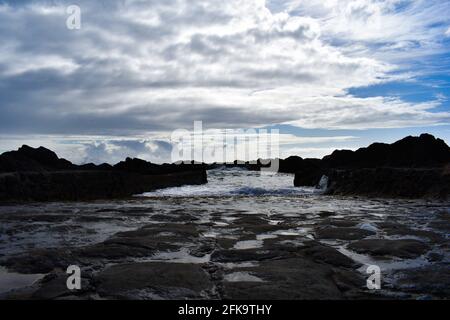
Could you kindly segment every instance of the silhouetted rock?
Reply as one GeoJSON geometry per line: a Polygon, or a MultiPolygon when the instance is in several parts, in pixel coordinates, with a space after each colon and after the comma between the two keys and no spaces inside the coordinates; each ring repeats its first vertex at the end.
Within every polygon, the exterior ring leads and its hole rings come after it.
{"type": "Polygon", "coordinates": [[[295,173],[298,168],[302,166],[304,162],[303,158],[296,156],[291,156],[287,158],[279,160],[279,170],[280,172],[289,173],[295,173]]]}
{"type": "Polygon", "coordinates": [[[64,159],[59,159],[55,153],[43,147],[33,148],[23,145],[19,150],[3,153],[0,157],[0,201],[42,201],[65,200],[86,200],[127,197],[161,188],[179,186],[187,184],[202,184],[207,182],[206,172],[203,166],[191,165],[158,165],[142,160],[129,158],[115,166],[107,164],[96,165],[92,163],[78,166],[64,159]]]}
{"type": "Polygon", "coordinates": [[[59,159],[54,152],[43,147],[34,148],[24,145],[16,151],[4,152],[0,157],[0,172],[29,171],[63,170],[73,169],[75,166],[70,162],[64,159],[59,159]]]}
{"type": "Polygon", "coordinates": [[[113,168],[114,167],[109,164],[105,163],[98,165],[93,164],[95,163],[90,163],[86,164],[80,165],[79,164],[78,169],[83,170],[112,170],[113,168]]]}
{"type": "Polygon", "coordinates": [[[333,168],[364,168],[387,167],[417,168],[430,167],[440,167],[450,162],[450,149],[443,140],[437,139],[431,135],[427,134],[423,134],[418,137],[409,136],[392,144],[375,143],[366,148],[361,148],[355,151],[343,150],[334,151],[331,155],[324,157],[323,161],[326,167],[333,168]]]}
{"type": "Polygon", "coordinates": [[[174,187],[189,184],[202,184],[207,182],[206,171],[188,171],[169,174],[153,175],[147,175],[107,170],[102,171],[86,170],[82,171],[72,170],[70,171],[28,172],[16,172],[0,174],[0,201],[44,201],[67,200],[74,201],[129,197],[133,195],[168,187],[174,187]]]}
{"type": "Polygon", "coordinates": [[[290,171],[283,171],[289,173],[295,173],[294,186],[316,186],[322,177],[327,171],[326,167],[324,167],[323,163],[318,159],[305,159],[298,165],[297,169],[292,168],[290,171]]]}
{"type": "Polygon", "coordinates": [[[147,161],[135,158],[131,159],[132,158],[126,158],[126,160],[121,162],[120,162],[114,166],[114,169],[120,171],[136,173],[143,174],[155,174],[157,171],[159,166],[155,164],[148,162],[147,161]]]}
{"type": "Polygon", "coordinates": [[[375,197],[383,197],[387,196],[392,197],[415,198],[447,198],[450,194],[450,175],[445,169],[424,169],[402,168],[364,168],[360,169],[332,170],[329,174],[328,179],[328,187],[326,193],[334,195],[361,195],[375,197]]]}
{"type": "Polygon", "coordinates": [[[426,133],[418,137],[407,137],[392,144],[375,143],[366,148],[362,148],[355,151],[345,150],[337,150],[320,160],[311,161],[306,166],[305,161],[298,161],[294,183],[295,186],[309,186],[318,184],[322,176],[326,176],[328,180],[327,194],[378,196],[386,196],[416,198],[426,197],[441,198],[447,198],[450,193],[450,176],[448,168],[450,161],[450,147],[442,140],[426,133]]]}

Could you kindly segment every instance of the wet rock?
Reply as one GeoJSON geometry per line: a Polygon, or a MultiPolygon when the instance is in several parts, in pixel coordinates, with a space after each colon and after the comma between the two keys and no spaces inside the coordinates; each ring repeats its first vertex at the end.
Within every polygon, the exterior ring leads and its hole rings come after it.
{"type": "Polygon", "coordinates": [[[258,215],[246,215],[244,216],[239,218],[233,221],[233,224],[239,225],[240,226],[251,225],[268,224],[268,221],[260,216],[258,215]]]}
{"type": "Polygon", "coordinates": [[[143,228],[136,231],[132,231],[118,234],[121,235],[129,235],[133,233],[137,233],[141,232],[143,234],[151,234],[153,231],[153,234],[157,234],[161,232],[166,232],[173,233],[179,236],[186,237],[198,237],[200,232],[195,224],[189,223],[165,223],[161,224],[151,224],[143,227],[143,228]]]}
{"type": "Polygon", "coordinates": [[[9,269],[20,273],[29,274],[48,273],[57,268],[63,269],[65,270],[68,266],[79,263],[79,260],[72,253],[69,249],[61,248],[57,249],[41,249],[33,250],[23,254],[12,256],[0,263],[9,269]]]}
{"type": "Polygon", "coordinates": [[[444,255],[439,253],[434,252],[430,252],[427,256],[427,259],[432,262],[439,262],[443,260],[444,259],[444,255]]]}
{"type": "Polygon", "coordinates": [[[53,232],[62,232],[60,233],[67,232],[72,232],[76,230],[80,230],[84,228],[83,227],[79,225],[60,225],[56,226],[52,226],[48,228],[53,232]]]}
{"type": "Polygon", "coordinates": [[[26,232],[31,232],[39,228],[40,226],[37,224],[29,224],[27,225],[19,225],[11,226],[10,228],[1,230],[1,234],[5,234],[9,236],[16,235],[14,234],[26,232]]]}
{"type": "Polygon", "coordinates": [[[353,227],[357,225],[359,223],[356,221],[340,219],[324,219],[318,223],[318,225],[325,226],[345,227],[353,227]]]}
{"type": "Polygon", "coordinates": [[[152,216],[152,220],[156,221],[171,222],[189,222],[198,220],[199,219],[190,215],[175,215],[169,214],[165,215],[161,214],[157,214],[152,216]]]}
{"type": "Polygon", "coordinates": [[[429,246],[425,243],[420,241],[409,239],[396,240],[376,239],[366,239],[351,243],[348,248],[355,251],[359,253],[366,253],[375,256],[393,256],[403,258],[414,258],[419,256],[429,250],[429,246]]]}
{"type": "Polygon", "coordinates": [[[220,247],[220,248],[224,249],[228,249],[233,248],[237,241],[236,239],[224,238],[220,238],[216,240],[218,241],[217,242],[220,247]]]}
{"type": "Polygon", "coordinates": [[[318,215],[322,218],[324,218],[332,216],[336,214],[335,212],[325,211],[320,211],[318,215]]]}
{"type": "Polygon", "coordinates": [[[72,217],[67,215],[47,214],[35,213],[37,214],[12,214],[6,215],[2,217],[2,220],[16,221],[27,222],[63,222],[68,220],[72,218],[72,217]]]}
{"type": "Polygon", "coordinates": [[[358,273],[353,270],[348,270],[340,268],[334,268],[332,278],[338,288],[341,292],[345,292],[348,295],[350,295],[349,298],[361,298],[361,294],[362,295],[366,294],[360,290],[364,289],[366,284],[366,279],[364,279],[362,275],[358,273]]]}
{"type": "Polygon", "coordinates": [[[446,220],[437,220],[429,223],[428,226],[436,230],[444,231],[450,233],[450,222],[446,220]]]}
{"type": "Polygon", "coordinates": [[[214,251],[211,257],[211,261],[216,262],[220,262],[224,263],[229,262],[235,262],[258,261],[286,257],[290,255],[290,253],[286,251],[276,250],[252,249],[245,249],[241,250],[233,249],[228,250],[218,250],[214,251]]]}
{"type": "Polygon", "coordinates": [[[215,245],[212,243],[205,243],[198,246],[189,250],[190,254],[195,257],[203,257],[211,253],[215,250],[215,245]]]}
{"type": "Polygon", "coordinates": [[[258,216],[248,215],[233,221],[232,225],[236,227],[241,228],[245,231],[251,232],[255,234],[259,234],[264,233],[276,231],[280,229],[280,226],[276,225],[269,224],[269,221],[258,216]]]}
{"type": "Polygon", "coordinates": [[[317,262],[323,262],[333,266],[343,267],[350,268],[355,268],[359,265],[354,261],[330,246],[323,245],[319,243],[314,241],[306,242],[304,247],[300,249],[301,253],[317,262]]]}
{"type": "Polygon", "coordinates": [[[169,292],[179,292],[179,299],[184,298],[187,296],[201,298],[205,291],[212,289],[212,285],[206,272],[202,269],[200,265],[175,263],[147,262],[149,263],[136,263],[116,265],[108,268],[98,274],[95,278],[99,293],[104,296],[115,296],[129,292],[133,295],[133,291],[148,289],[153,289],[155,293],[162,295],[169,292]]]}
{"type": "Polygon", "coordinates": [[[329,239],[350,240],[355,240],[362,239],[368,236],[376,234],[374,232],[358,228],[342,227],[324,227],[318,228],[315,232],[316,238],[321,239],[329,239]]]}
{"type": "Polygon", "coordinates": [[[408,235],[422,238],[426,238],[431,241],[436,243],[441,242],[445,240],[441,235],[432,231],[422,230],[412,229],[405,227],[402,228],[388,229],[384,229],[387,235],[393,235],[408,236],[408,235]]]}
{"type": "Polygon", "coordinates": [[[223,282],[223,299],[253,299],[257,300],[276,299],[294,300],[299,299],[343,299],[344,295],[338,288],[332,278],[333,272],[329,267],[305,259],[297,258],[266,261],[261,262],[258,267],[254,267],[242,269],[242,271],[249,272],[260,279],[264,282],[223,282]]]}
{"type": "Polygon", "coordinates": [[[126,219],[125,217],[115,216],[106,216],[96,215],[92,214],[94,215],[83,215],[75,217],[75,221],[80,222],[100,222],[107,221],[118,220],[125,221],[126,219]]]}
{"type": "MultiPolygon", "coordinates": [[[[69,290],[67,287],[67,282],[68,274],[64,273],[53,273],[48,275],[43,279],[42,279],[40,284],[40,288],[33,293],[32,299],[45,300],[60,298],[65,297],[69,297],[73,295],[78,295],[83,293],[91,289],[88,279],[84,278],[81,279],[81,290],[69,290]]],[[[83,275],[83,271],[81,274],[83,275]]]]}
{"type": "Polygon", "coordinates": [[[154,248],[149,248],[144,245],[133,246],[128,244],[124,245],[116,243],[100,243],[73,250],[75,255],[78,257],[78,260],[94,259],[107,260],[111,260],[124,259],[130,257],[146,257],[150,256],[155,253],[156,249],[154,248]]]}
{"type": "Polygon", "coordinates": [[[159,225],[152,224],[136,230],[131,231],[119,232],[104,242],[105,245],[116,245],[137,248],[144,248],[149,250],[158,251],[176,250],[184,243],[188,241],[194,241],[199,235],[196,225],[190,224],[157,224],[159,225]]]}
{"type": "Polygon", "coordinates": [[[395,285],[396,289],[408,292],[426,294],[443,299],[450,297],[450,263],[443,263],[421,268],[417,268],[397,271],[397,275],[398,279],[395,285]]]}

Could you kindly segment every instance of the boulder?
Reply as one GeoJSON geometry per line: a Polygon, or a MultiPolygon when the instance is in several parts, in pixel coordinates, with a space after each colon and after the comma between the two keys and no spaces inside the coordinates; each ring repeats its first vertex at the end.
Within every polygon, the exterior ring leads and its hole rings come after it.
{"type": "Polygon", "coordinates": [[[351,243],[348,248],[355,251],[359,253],[366,253],[375,256],[393,256],[406,259],[415,258],[426,252],[426,251],[430,249],[426,243],[417,240],[409,239],[394,240],[380,239],[366,239],[351,243]]]}
{"type": "Polygon", "coordinates": [[[199,265],[184,263],[145,262],[147,263],[133,263],[117,265],[112,266],[99,273],[95,278],[97,285],[98,292],[104,296],[127,296],[131,291],[131,297],[136,291],[143,290],[152,291],[154,295],[158,295],[162,298],[184,299],[189,298],[201,298],[201,293],[212,289],[212,284],[209,279],[208,274],[199,265]],[[178,292],[181,296],[172,296],[178,292]]]}

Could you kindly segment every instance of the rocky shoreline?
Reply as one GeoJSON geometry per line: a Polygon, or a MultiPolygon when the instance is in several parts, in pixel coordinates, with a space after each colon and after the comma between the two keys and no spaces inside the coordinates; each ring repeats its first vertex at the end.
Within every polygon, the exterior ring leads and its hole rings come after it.
{"type": "Polygon", "coordinates": [[[207,176],[205,167],[201,165],[187,164],[156,165],[139,159],[128,159],[113,166],[106,164],[100,165],[88,164],[80,166],[75,165],[64,159],[58,158],[55,153],[42,147],[36,149],[23,145],[19,150],[5,153],[0,156],[0,202],[41,201],[71,201],[124,198],[162,188],[180,186],[188,184],[194,185],[207,183],[207,176]]]}
{"type": "Polygon", "coordinates": [[[0,208],[0,220],[7,243],[1,243],[0,265],[7,267],[9,273],[39,278],[34,284],[0,294],[0,299],[290,299],[440,299],[449,297],[450,291],[448,239],[449,225],[448,204],[405,201],[367,200],[350,200],[319,196],[311,198],[290,197],[278,199],[277,213],[271,213],[267,205],[274,198],[257,198],[246,208],[249,198],[197,199],[142,199],[106,202],[29,205],[0,208]],[[369,290],[366,285],[368,265],[379,265],[382,271],[382,290],[369,290]],[[81,269],[81,290],[69,290],[66,285],[68,265],[78,265],[81,269]],[[332,205],[338,211],[325,211],[321,209],[332,205]],[[52,241],[42,242],[48,236],[52,241]]]}
{"type": "MultiPolygon", "coordinates": [[[[226,167],[238,167],[258,171],[271,166],[271,161],[278,161],[279,172],[294,174],[294,186],[299,187],[317,187],[325,190],[325,194],[332,195],[396,198],[407,198],[450,199],[450,147],[442,140],[428,134],[423,134],[418,137],[410,136],[391,144],[375,143],[365,148],[361,148],[355,151],[347,150],[337,150],[321,159],[303,158],[296,156],[291,156],[285,159],[259,159],[253,162],[242,162],[236,161],[232,164],[227,164],[226,167]]],[[[215,168],[222,165],[209,165],[209,168],[215,168]]]]}
{"type": "MultiPolygon", "coordinates": [[[[211,164],[191,163],[157,165],[140,159],[127,159],[113,166],[108,164],[97,165],[89,164],[77,166],[64,159],[59,159],[55,153],[42,147],[35,149],[24,145],[19,150],[0,154],[0,201],[41,201],[110,199],[127,197],[156,189],[186,185],[195,185],[207,183],[207,170],[223,166],[230,167],[238,167],[258,171],[271,165],[261,159],[253,163],[243,163],[236,161],[232,164],[211,164]]],[[[305,159],[295,156],[279,160],[279,172],[295,174],[294,186],[320,186],[329,195],[363,196],[374,197],[448,199],[450,195],[450,147],[442,140],[426,134],[417,137],[407,137],[392,144],[375,143],[366,148],[362,148],[355,151],[345,150],[338,150],[322,159],[305,159]]]]}
{"type": "MultiPolygon", "coordinates": [[[[138,159],[128,159],[116,165],[74,165],[46,149],[25,147],[0,156],[0,252],[0,285],[5,278],[9,287],[0,289],[0,299],[256,299],[333,299],[447,299],[450,295],[449,259],[450,207],[446,198],[449,192],[447,146],[437,139],[421,136],[392,145],[370,147],[361,151],[338,152],[321,160],[289,158],[280,162],[282,171],[296,172],[295,185],[326,185],[326,192],[261,194],[254,195],[231,193],[225,196],[135,197],[131,195],[165,187],[205,183],[208,166],[197,164],[157,165],[138,159]],[[382,287],[379,291],[367,288],[367,267],[371,265],[379,266],[382,273],[382,287]],[[81,290],[67,289],[67,267],[72,265],[81,267],[81,290]],[[391,157],[400,151],[407,154],[404,159],[391,157]],[[390,161],[378,156],[381,148],[390,161]],[[58,203],[55,199],[72,201],[58,203]],[[20,203],[7,204],[14,199],[20,203]],[[367,195],[362,198],[353,195],[367,195]]],[[[214,179],[216,184],[234,178],[242,185],[242,169],[214,179]]],[[[283,191],[292,177],[279,186],[283,191]]]]}
{"type": "Polygon", "coordinates": [[[421,198],[448,199],[450,195],[450,149],[444,141],[427,134],[423,134],[419,137],[407,137],[392,144],[385,144],[377,143],[355,151],[345,150],[338,150],[320,160],[316,159],[290,159],[290,163],[283,168],[286,171],[295,173],[294,186],[317,186],[323,177],[325,194],[336,195],[401,198],[421,198]]]}
{"type": "Polygon", "coordinates": [[[427,168],[423,169],[407,168],[365,168],[353,170],[334,170],[329,172],[327,176],[327,183],[326,194],[333,195],[357,195],[369,197],[413,198],[442,199],[448,199],[450,196],[450,174],[446,168],[427,168]]]}

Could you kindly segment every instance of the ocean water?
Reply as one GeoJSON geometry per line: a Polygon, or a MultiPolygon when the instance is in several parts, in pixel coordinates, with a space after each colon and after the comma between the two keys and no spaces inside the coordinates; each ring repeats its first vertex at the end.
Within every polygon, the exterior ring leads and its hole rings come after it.
{"type": "Polygon", "coordinates": [[[218,196],[288,196],[316,194],[321,193],[321,190],[311,187],[294,187],[293,181],[295,177],[291,174],[275,173],[266,173],[236,168],[220,168],[208,171],[208,183],[204,185],[192,186],[186,186],[163,189],[143,194],[144,197],[195,197],[218,196]]]}

